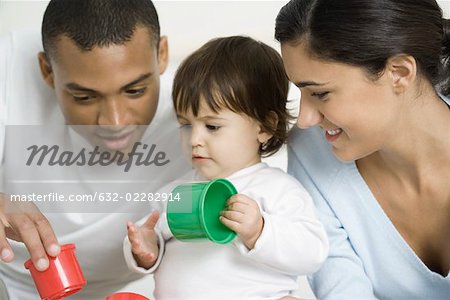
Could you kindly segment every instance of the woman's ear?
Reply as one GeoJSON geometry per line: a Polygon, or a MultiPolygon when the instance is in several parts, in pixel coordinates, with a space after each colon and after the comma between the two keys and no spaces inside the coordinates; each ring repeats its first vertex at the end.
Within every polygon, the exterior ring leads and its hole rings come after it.
{"type": "Polygon", "coordinates": [[[417,77],[417,66],[415,58],[413,56],[404,54],[399,54],[401,55],[396,55],[388,59],[386,66],[386,70],[388,74],[391,81],[394,92],[399,93],[403,93],[407,89],[412,86],[415,81],[417,77]]]}
{"type": "Polygon", "coordinates": [[[259,129],[258,136],[257,134],[258,141],[262,144],[266,142],[271,138],[274,136],[270,132],[275,132],[278,124],[278,118],[277,114],[273,111],[270,111],[264,123],[265,126],[264,126],[260,124],[259,129]]]}
{"type": "Polygon", "coordinates": [[[51,65],[45,53],[43,52],[39,52],[38,56],[38,60],[40,68],[41,74],[45,82],[52,88],[54,88],[54,76],[51,65]]]}

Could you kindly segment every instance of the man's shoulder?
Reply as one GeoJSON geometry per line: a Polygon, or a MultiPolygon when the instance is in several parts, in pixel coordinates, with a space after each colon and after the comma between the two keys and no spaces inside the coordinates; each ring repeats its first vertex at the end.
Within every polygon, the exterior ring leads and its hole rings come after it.
{"type": "Polygon", "coordinates": [[[39,31],[34,29],[11,32],[2,35],[0,39],[0,51],[3,57],[0,61],[1,78],[0,85],[0,93],[2,104],[8,113],[5,120],[5,124],[10,125],[28,125],[45,124],[59,122],[63,122],[63,117],[57,105],[53,91],[44,83],[40,72],[37,55],[42,49],[39,31]]]}
{"type": "Polygon", "coordinates": [[[4,48],[9,47],[20,52],[25,53],[33,52],[42,51],[41,34],[38,28],[30,28],[26,29],[6,32],[0,35],[0,47],[4,48]]]}

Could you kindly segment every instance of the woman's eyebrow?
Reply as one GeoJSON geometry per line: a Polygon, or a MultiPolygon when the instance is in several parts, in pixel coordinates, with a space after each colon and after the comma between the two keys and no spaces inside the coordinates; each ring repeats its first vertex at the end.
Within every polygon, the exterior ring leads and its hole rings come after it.
{"type": "Polygon", "coordinates": [[[297,82],[293,82],[295,83],[293,84],[299,88],[302,88],[308,86],[322,86],[326,84],[327,83],[319,83],[312,81],[301,81],[297,82]]]}

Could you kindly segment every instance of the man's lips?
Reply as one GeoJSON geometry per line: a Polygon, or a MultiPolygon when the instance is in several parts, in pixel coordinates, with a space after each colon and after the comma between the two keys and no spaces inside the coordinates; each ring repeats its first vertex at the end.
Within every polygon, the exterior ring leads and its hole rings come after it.
{"type": "Polygon", "coordinates": [[[98,134],[98,137],[108,149],[117,151],[128,147],[133,136],[133,130],[132,132],[128,132],[128,133],[115,136],[114,135],[110,136],[99,136],[98,134]]]}

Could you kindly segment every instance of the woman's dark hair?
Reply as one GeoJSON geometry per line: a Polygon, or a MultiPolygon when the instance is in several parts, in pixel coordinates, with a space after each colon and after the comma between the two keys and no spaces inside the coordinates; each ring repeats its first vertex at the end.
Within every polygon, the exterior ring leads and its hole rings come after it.
{"type": "Polygon", "coordinates": [[[202,99],[212,111],[218,112],[224,107],[236,113],[242,113],[259,122],[264,130],[274,136],[260,148],[260,154],[266,157],[278,151],[286,141],[289,123],[291,117],[286,107],[289,84],[280,55],[273,48],[247,37],[233,36],[224,38],[213,39],[204,45],[184,60],[176,72],[173,87],[173,98],[175,110],[179,113],[184,113],[190,110],[197,116],[202,99]]]}
{"type": "Polygon", "coordinates": [[[42,41],[44,50],[48,58],[55,58],[55,45],[57,40],[63,35],[69,37],[80,49],[88,51],[97,46],[101,46],[118,45],[130,41],[137,26],[142,26],[147,28],[154,44],[157,48],[159,47],[160,27],[157,12],[151,0],[52,0],[48,5],[44,14],[42,25],[42,41]]]}
{"type": "Polygon", "coordinates": [[[381,76],[388,58],[398,54],[407,54],[413,56],[416,60],[419,72],[445,95],[450,94],[450,73],[449,66],[450,44],[450,25],[448,20],[442,18],[442,11],[435,0],[292,0],[280,10],[276,20],[275,38],[280,42],[295,44],[300,42],[305,43],[312,55],[325,60],[341,62],[365,68],[372,75],[381,76]]]}

